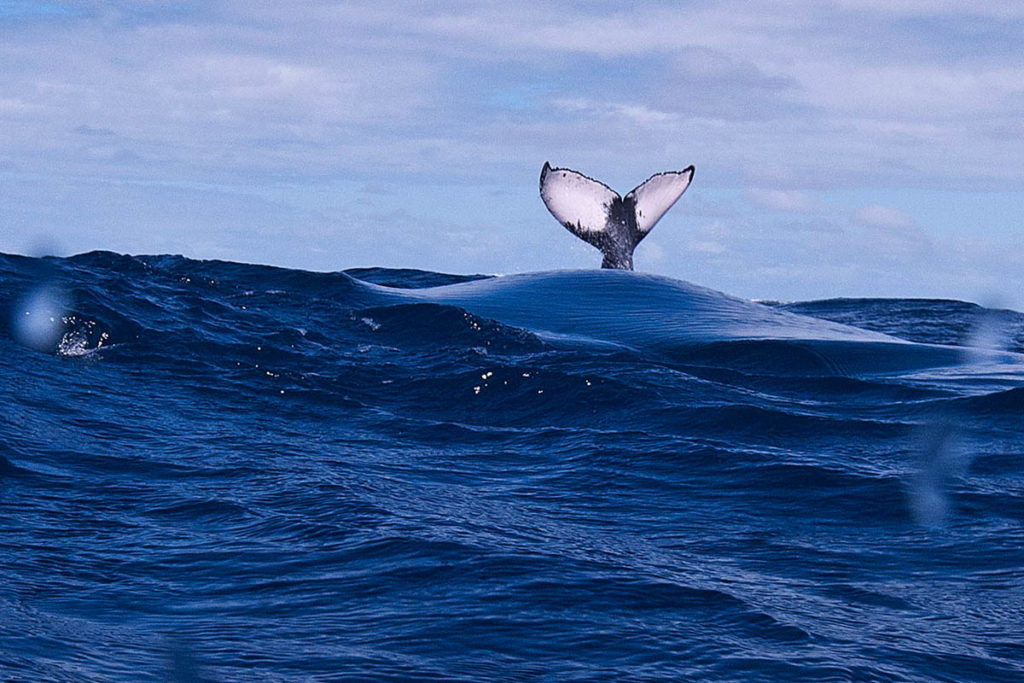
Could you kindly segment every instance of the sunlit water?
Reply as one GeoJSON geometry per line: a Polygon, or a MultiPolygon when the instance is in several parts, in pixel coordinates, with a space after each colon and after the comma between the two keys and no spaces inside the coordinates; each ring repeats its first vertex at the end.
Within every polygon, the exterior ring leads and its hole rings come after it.
{"type": "Polygon", "coordinates": [[[1008,681],[1024,676],[1024,315],[947,301],[849,299],[766,307],[668,278],[604,270],[477,278],[371,268],[327,275],[229,263],[94,253],[65,259],[0,258],[0,680],[546,680],[1008,681]]]}

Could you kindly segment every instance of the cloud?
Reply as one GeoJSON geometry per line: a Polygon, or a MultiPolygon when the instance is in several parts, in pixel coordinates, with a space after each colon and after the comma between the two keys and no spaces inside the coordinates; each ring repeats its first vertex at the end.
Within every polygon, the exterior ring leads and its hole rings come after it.
{"type": "Polygon", "coordinates": [[[932,252],[933,244],[921,227],[911,216],[899,208],[881,205],[869,205],[857,209],[853,214],[853,222],[864,229],[875,250],[890,261],[893,254],[909,254],[917,258],[932,252]]]}
{"type": "Polygon", "coordinates": [[[80,135],[90,136],[105,137],[117,135],[114,131],[107,128],[97,128],[83,124],[74,128],[74,132],[80,135]]]}
{"type": "Polygon", "coordinates": [[[880,205],[871,205],[857,209],[854,213],[854,218],[863,225],[870,227],[901,230],[915,227],[916,223],[910,215],[898,208],[880,205]]]}
{"type": "Polygon", "coordinates": [[[952,16],[958,18],[965,16],[983,17],[1004,20],[1024,20],[1024,9],[1015,3],[1007,3],[1000,0],[981,0],[965,5],[957,0],[837,0],[836,4],[849,10],[879,12],[898,16],[902,15],[921,16],[952,16]]]}
{"type": "Polygon", "coordinates": [[[786,190],[751,188],[745,191],[746,197],[756,206],[774,211],[789,213],[806,214],[815,212],[821,209],[821,203],[805,192],[797,190],[786,190]]]}
{"type": "Polygon", "coordinates": [[[1017,164],[988,164],[1004,142],[1018,131],[1021,70],[1013,59],[960,68],[922,54],[877,64],[870,57],[881,49],[867,29],[908,33],[886,12],[791,2],[785,12],[726,2],[684,11],[651,2],[612,11],[553,2],[513,6],[458,4],[430,11],[405,3],[383,3],[371,8],[312,1],[299,12],[278,3],[224,1],[169,11],[162,3],[86,3],[88,15],[36,23],[15,32],[0,50],[8,85],[0,123],[13,124],[0,149],[28,166],[52,167],[38,141],[49,140],[61,167],[79,166],[80,145],[58,132],[86,128],[116,130],[138,165],[125,171],[170,179],[188,170],[215,182],[233,182],[248,172],[356,176],[375,166],[383,173],[440,176],[430,165],[443,164],[448,174],[472,175],[483,158],[525,163],[534,149],[548,157],[587,144],[601,166],[621,165],[623,148],[634,147],[624,171],[644,173],[653,148],[666,158],[685,151],[721,162],[735,182],[770,163],[793,184],[853,185],[864,171],[905,182],[906,169],[933,183],[953,175],[939,159],[963,158],[968,182],[1009,184],[1024,181],[1017,164]],[[570,100],[585,103],[576,113],[564,107],[570,100]]]}

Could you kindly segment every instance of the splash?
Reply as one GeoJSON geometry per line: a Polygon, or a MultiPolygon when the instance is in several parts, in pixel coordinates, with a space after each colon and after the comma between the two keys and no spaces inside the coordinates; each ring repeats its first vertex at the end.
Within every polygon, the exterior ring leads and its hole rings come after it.
{"type": "Polygon", "coordinates": [[[108,332],[99,330],[98,324],[95,320],[83,319],[78,314],[72,314],[64,317],[65,331],[56,347],[58,355],[69,357],[76,357],[83,356],[104,347],[108,342],[110,337],[108,332]]]}

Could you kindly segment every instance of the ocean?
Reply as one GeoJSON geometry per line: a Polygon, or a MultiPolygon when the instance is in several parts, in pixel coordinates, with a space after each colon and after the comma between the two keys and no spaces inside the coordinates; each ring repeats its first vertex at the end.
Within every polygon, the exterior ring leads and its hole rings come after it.
{"type": "Polygon", "coordinates": [[[234,263],[96,252],[65,258],[0,257],[0,681],[1024,681],[1024,314],[955,301],[854,299],[759,304],[670,278],[624,271],[563,271],[487,277],[377,268],[318,273],[234,263]]]}

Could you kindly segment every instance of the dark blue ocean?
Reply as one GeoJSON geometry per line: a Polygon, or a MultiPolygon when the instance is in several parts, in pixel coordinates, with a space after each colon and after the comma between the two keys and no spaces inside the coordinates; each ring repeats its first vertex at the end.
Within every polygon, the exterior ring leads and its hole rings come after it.
{"type": "Polygon", "coordinates": [[[1024,681],[1024,315],[953,300],[846,300],[760,305],[671,278],[621,271],[567,271],[484,277],[372,268],[325,274],[169,256],[133,257],[97,252],[66,258],[0,258],[0,681],[1024,681]]]}

